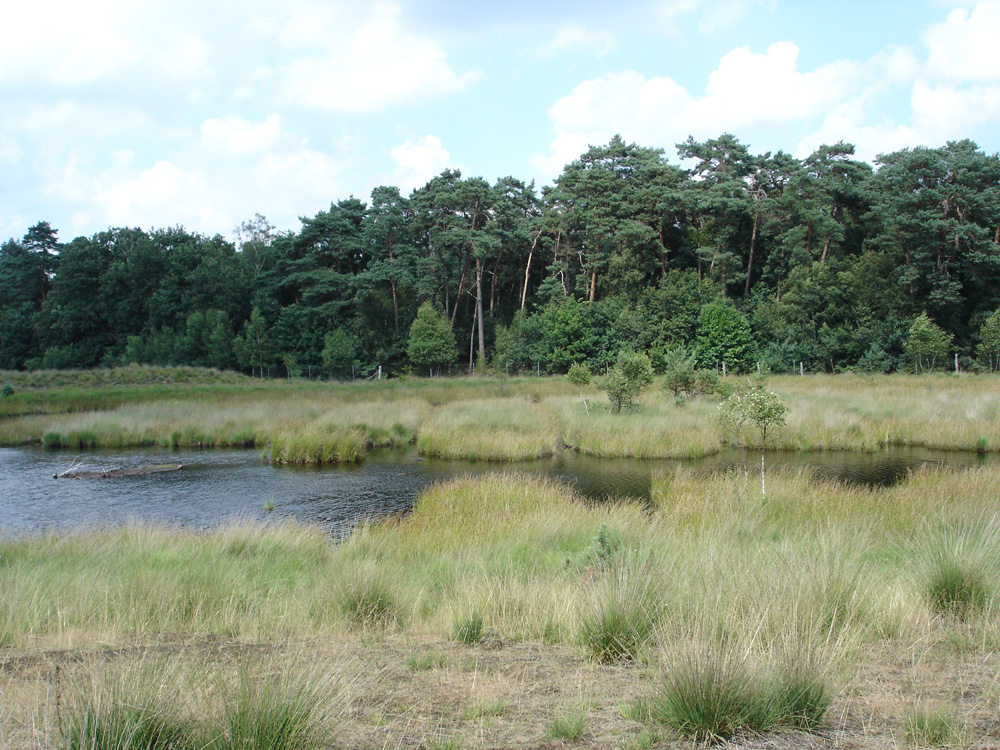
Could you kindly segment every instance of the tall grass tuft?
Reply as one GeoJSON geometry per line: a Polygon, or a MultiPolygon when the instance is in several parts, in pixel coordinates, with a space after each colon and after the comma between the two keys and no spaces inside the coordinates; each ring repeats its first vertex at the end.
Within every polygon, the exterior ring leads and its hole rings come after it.
{"type": "Polygon", "coordinates": [[[322,680],[265,669],[264,673],[247,665],[241,665],[236,683],[223,689],[223,707],[220,715],[205,725],[204,750],[309,750],[327,746],[329,730],[325,721],[326,702],[329,698],[326,684],[322,680]]]}
{"type": "Polygon", "coordinates": [[[637,660],[652,639],[663,608],[662,597],[650,564],[621,563],[606,576],[591,583],[591,590],[580,615],[580,639],[590,657],[596,661],[604,663],[627,660],[637,660]]]}
{"type": "Polygon", "coordinates": [[[466,617],[456,621],[453,628],[454,639],[465,644],[471,644],[479,642],[483,636],[483,619],[480,613],[476,611],[466,617]]]}
{"type": "Polygon", "coordinates": [[[770,697],[764,687],[752,679],[749,671],[743,661],[711,651],[688,654],[687,658],[674,663],[669,667],[660,690],[648,704],[652,718],[673,728],[685,736],[700,742],[712,742],[731,739],[739,730],[744,729],[760,732],[770,729],[777,723],[770,697]]]}
{"type": "Polygon", "coordinates": [[[180,703],[176,671],[157,662],[144,663],[140,660],[121,668],[94,669],[86,683],[71,686],[64,712],[60,717],[60,730],[66,750],[194,750],[198,746],[195,727],[180,703]]]}
{"type": "Polygon", "coordinates": [[[922,571],[922,592],[929,607],[936,614],[962,620],[968,620],[984,610],[992,597],[993,592],[989,582],[996,574],[995,550],[1000,542],[1000,526],[995,519],[982,520],[968,519],[963,522],[949,523],[938,529],[931,529],[917,549],[918,560],[922,559],[917,569],[922,571]]]}
{"type": "Polygon", "coordinates": [[[960,620],[966,620],[984,608],[988,600],[988,587],[981,570],[967,562],[945,552],[936,556],[931,565],[925,587],[925,594],[932,609],[936,614],[955,617],[960,620]]]}
{"type": "Polygon", "coordinates": [[[948,747],[962,744],[959,732],[956,727],[952,711],[946,706],[931,706],[924,704],[920,704],[913,707],[906,718],[906,737],[914,745],[926,747],[948,747]]]}
{"type": "Polygon", "coordinates": [[[553,717],[545,733],[546,737],[551,739],[571,741],[579,740],[585,732],[587,724],[587,715],[585,711],[579,710],[570,710],[553,717]]]}
{"type": "Polygon", "coordinates": [[[362,566],[342,582],[338,594],[340,609],[352,628],[360,630],[383,630],[396,628],[404,622],[403,597],[398,587],[382,572],[371,566],[362,566]]]}
{"type": "Polygon", "coordinates": [[[650,718],[670,726],[682,734],[697,741],[710,742],[731,740],[739,731],[763,732],[777,728],[815,729],[820,726],[832,702],[832,694],[823,671],[808,659],[799,659],[783,665],[768,664],[767,655],[718,646],[695,647],[669,664],[661,688],[649,703],[650,718]]]}

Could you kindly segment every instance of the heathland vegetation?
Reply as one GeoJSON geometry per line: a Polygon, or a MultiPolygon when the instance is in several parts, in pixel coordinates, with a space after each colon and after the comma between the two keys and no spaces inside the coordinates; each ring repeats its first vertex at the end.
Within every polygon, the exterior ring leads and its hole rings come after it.
{"type": "Polygon", "coordinates": [[[900,743],[979,746],[998,730],[995,660],[1000,644],[1000,536],[995,507],[1000,471],[989,462],[978,469],[921,471],[887,490],[831,484],[804,473],[770,472],[766,497],[729,473],[704,477],[683,471],[655,477],[650,503],[586,503],[560,484],[514,474],[458,479],[426,490],[409,515],[363,526],[339,542],[311,527],[233,523],[205,532],[137,525],[0,541],[0,742],[12,747],[290,747],[547,747],[559,742],[628,748],[685,746],[689,739],[753,739],[758,732],[781,731],[760,741],[827,747],[898,747],[900,743]]]}

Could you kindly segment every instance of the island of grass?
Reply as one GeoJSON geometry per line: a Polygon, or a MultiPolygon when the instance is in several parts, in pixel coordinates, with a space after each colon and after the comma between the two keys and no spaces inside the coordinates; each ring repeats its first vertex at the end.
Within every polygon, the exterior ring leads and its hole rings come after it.
{"type": "MultiPolygon", "coordinates": [[[[398,379],[358,383],[330,383],[295,379],[268,381],[195,368],[134,367],[108,371],[3,374],[13,392],[0,400],[0,445],[42,444],[50,448],[70,447],[76,449],[151,446],[184,448],[254,447],[272,461],[309,464],[363,460],[368,449],[413,444],[425,456],[490,461],[518,461],[546,456],[566,446],[597,457],[676,458],[704,456],[724,447],[718,423],[719,393],[706,394],[680,403],[656,381],[635,409],[612,412],[603,396],[589,386],[586,406],[579,388],[560,377],[398,379]]],[[[1000,406],[995,377],[939,374],[918,376],[811,375],[770,377],[766,384],[789,408],[787,423],[769,444],[774,449],[875,451],[890,446],[989,451],[1000,447],[1000,406]]],[[[741,386],[743,379],[731,376],[720,383],[723,391],[741,386]]]]}

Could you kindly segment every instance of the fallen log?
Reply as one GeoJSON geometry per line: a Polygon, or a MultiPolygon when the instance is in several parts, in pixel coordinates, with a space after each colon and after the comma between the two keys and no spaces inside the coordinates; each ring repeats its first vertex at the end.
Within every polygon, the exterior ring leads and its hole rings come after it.
{"type": "Polygon", "coordinates": [[[150,474],[176,471],[182,468],[183,464],[162,464],[158,465],[144,465],[135,467],[78,471],[75,467],[52,476],[56,478],[87,479],[96,478],[110,478],[130,476],[142,476],[150,474]]]}

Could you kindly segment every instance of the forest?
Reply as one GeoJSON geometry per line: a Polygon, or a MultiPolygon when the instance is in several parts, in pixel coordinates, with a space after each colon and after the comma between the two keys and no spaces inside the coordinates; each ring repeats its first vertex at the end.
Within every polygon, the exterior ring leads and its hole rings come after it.
{"type": "Polygon", "coordinates": [[[259,213],[236,229],[234,241],[182,228],[114,228],[61,243],[57,230],[44,220],[0,247],[0,370],[90,368],[132,364],[190,365],[242,370],[256,375],[354,378],[382,375],[456,373],[489,366],[499,373],[562,373],[578,362],[603,371],[625,347],[647,353],[658,368],[668,352],[684,346],[705,366],[745,372],[759,364],[773,372],[883,372],[943,369],[1000,370],[1000,160],[968,140],[896,151],[869,163],[856,159],[851,144],[824,145],[802,160],[783,152],[756,154],[730,134],[677,144],[681,167],[670,163],[661,149],[629,144],[618,136],[578,157],[542,190],[511,176],[490,182],[449,169],[406,196],[393,186],[375,187],[369,199],[343,198],[311,217],[302,217],[299,231],[278,231],[259,213]]]}

